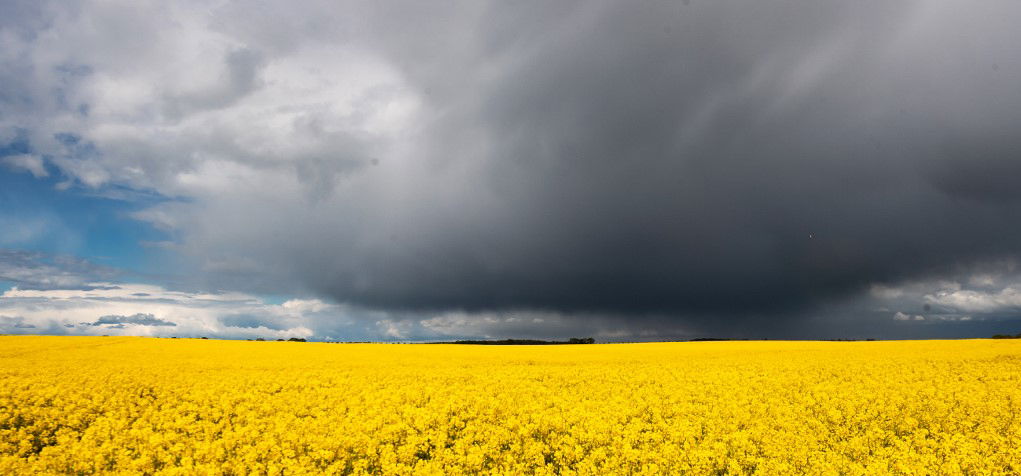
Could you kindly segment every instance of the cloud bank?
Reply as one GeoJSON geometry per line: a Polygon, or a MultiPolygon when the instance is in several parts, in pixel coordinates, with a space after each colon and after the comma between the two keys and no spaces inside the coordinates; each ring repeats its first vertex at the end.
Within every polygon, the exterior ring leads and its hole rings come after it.
{"type": "Polygon", "coordinates": [[[93,322],[86,325],[97,326],[109,325],[115,327],[121,328],[126,324],[149,326],[176,326],[176,323],[156,318],[153,314],[137,313],[131,316],[113,315],[102,316],[93,322]]]}
{"type": "Polygon", "coordinates": [[[294,311],[295,301],[277,305],[267,303],[253,296],[236,293],[204,293],[171,291],[155,285],[96,283],[87,290],[24,290],[13,288],[0,295],[0,315],[8,316],[0,324],[0,333],[27,333],[92,334],[197,337],[252,338],[256,337],[271,338],[310,337],[314,333],[304,324],[312,315],[294,311]],[[239,314],[262,316],[274,326],[232,326],[230,318],[239,314]],[[142,309],[148,312],[133,312],[142,309]]]}
{"type": "Polygon", "coordinates": [[[140,284],[93,283],[88,288],[60,290],[23,290],[15,288],[0,294],[0,334],[38,334],[137,335],[161,337],[186,337],[286,339],[296,337],[319,341],[363,341],[452,340],[466,338],[505,338],[511,336],[533,338],[566,338],[584,333],[608,340],[624,338],[647,340],[674,331],[677,338],[684,337],[683,330],[657,327],[635,328],[619,320],[602,316],[565,316],[547,312],[467,314],[456,312],[420,313],[398,313],[327,303],[317,299],[293,299],[277,304],[243,293],[206,293],[168,290],[160,286],[140,284]]]}

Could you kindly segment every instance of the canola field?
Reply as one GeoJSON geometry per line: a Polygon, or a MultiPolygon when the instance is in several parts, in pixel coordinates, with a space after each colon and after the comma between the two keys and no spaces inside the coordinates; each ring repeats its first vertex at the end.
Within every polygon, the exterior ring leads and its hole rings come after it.
{"type": "Polygon", "coordinates": [[[298,343],[102,337],[0,337],[0,474],[552,474],[1021,474],[1021,340],[861,342],[720,342],[546,346],[490,346],[298,343]]]}

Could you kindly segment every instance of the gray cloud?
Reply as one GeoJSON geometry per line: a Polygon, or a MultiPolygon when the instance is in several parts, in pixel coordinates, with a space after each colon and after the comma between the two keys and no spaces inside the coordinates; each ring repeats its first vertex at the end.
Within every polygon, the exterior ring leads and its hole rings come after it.
{"type": "Polygon", "coordinates": [[[17,154],[0,158],[0,163],[10,169],[17,171],[25,171],[31,173],[34,177],[39,178],[47,177],[48,173],[45,167],[44,161],[39,157],[26,154],[17,154]]]}
{"type": "Polygon", "coordinates": [[[35,325],[26,322],[23,317],[13,317],[0,315],[0,329],[22,330],[29,329],[36,329],[35,325]]]}
{"type": "MultiPolygon", "coordinates": [[[[307,242],[288,256],[300,260],[298,278],[330,296],[371,306],[474,309],[527,308],[638,313],[724,314],[787,311],[864,289],[869,283],[948,271],[946,256],[964,261],[1013,252],[1018,232],[997,213],[1017,217],[1018,207],[998,200],[988,205],[960,201],[954,191],[965,185],[942,182],[937,168],[964,182],[960,150],[1008,157],[1017,140],[1007,135],[993,135],[955,115],[972,114],[982,123],[1007,127],[1018,119],[1014,89],[981,61],[1015,62],[1019,52],[999,47],[1011,34],[990,15],[1017,16],[1016,5],[1003,3],[982,12],[945,11],[923,4],[862,4],[852,8],[831,3],[810,13],[791,3],[768,3],[732,9],[725,4],[684,6],[667,3],[631,7],[597,4],[558,14],[499,6],[465,20],[479,51],[417,60],[418,45],[383,42],[416,84],[429,92],[429,104],[450,112],[428,132],[441,141],[420,157],[441,166],[469,168],[467,175],[415,176],[405,193],[416,198],[391,211],[361,202],[390,220],[357,214],[361,236],[326,225],[308,236],[330,235],[333,250],[307,242]],[[944,39],[946,30],[978,36],[971,48],[944,39]],[[516,27],[539,17],[554,23],[527,36],[516,27]],[[462,86],[448,90],[441,84],[450,80],[462,86]]],[[[445,45],[444,32],[420,31],[421,36],[445,45]]],[[[982,177],[972,177],[973,188],[982,188],[982,177]]],[[[281,251],[260,243],[259,252],[281,251]]]]}
{"type": "Polygon", "coordinates": [[[189,90],[168,92],[164,100],[165,114],[172,118],[178,119],[207,110],[223,108],[232,104],[258,88],[258,73],[262,66],[261,54],[249,49],[242,48],[227,52],[223,55],[221,70],[217,79],[210,84],[189,90]]]}
{"type": "MultiPolygon", "coordinates": [[[[121,271],[114,268],[96,264],[84,259],[66,255],[54,255],[38,252],[0,248],[0,281],[8,281],[22,289],[75,289],[88,290],[97,289],[95,282],[109,280],[120,275],[121,271]]],[[[106,287],[112,285],[100,285],[106,287]]]]}
{"type": "Polygon", "coordinates": [[[875,300],[895,315],[897,320],[932,321],[1021,320],[1021,277],[1015,261],[1009,260],[973,266],[956,274],[953,279],[926,280],[903,282],[893,286],[874,286],[870,293],[875,300]]]}
{"type": "Polygon", "coordinates": [[[99,317],[96,321],[87,324],[93,326],[111,325],[112,328],[123,328],[125,324],[148,326],[176,326],[176,323],[156,318],[153,314],[137,313],[129,316],[121,315],[107,315],[99,317]]]}
{"type": "Polygon", "coordinates": [[[221,317],[218,319],[224,326],[240,328],[255,329],[262,327],[272,330],[285,330],[289,328],[281,324],[281,320],[277,317],[271,316],[258,316],[247,314],[235,314],[221,317]]]}
{"type": "Polygon", "coordinates": [[[28,129],[33,149],[74,181],[99,189],[112,183],[184,198],[135,215],[174,232],[182,255],[194,258],[207,286],[269,292],[307,292],[368,309],[430,317],[463,310],[477,320],[500,312],[549,313],[595,329],[600,315],[633,329],[656,328],[738,333],[811,326],[813,314],[830,308],[833,330],[842,324],[835,308],[849,299],[868,299],[873,285],[954,278],[969,264],[1017,256],[1021,239],[1021,205],[1011,179],[1019,169],[1021,51],[1015,38],[1021,5],[1007,0],[965,4],[934,2],[746,2],[662,2],[631,4],[604,2],[347,5],[224,6],[202,15],[182,6],[154,16],[142,7],[112,11],[89,5],[28,29],[60,28],[75,44],[25,34],[4,58],[4,70],[36,73],[0,77],[9,114],[0,116],[0,127],[28,129]],[[134,28],[164,32],[163,41],[115,42],[134,28]],[[65,130],[82,139],[75,148],[51,139],[65,130]],[[61,73],[57,64],[84,64],[87,74],[61,73]],[[42,58],[59,58],[30,69],[23,58],[42,58]],[[60,83],[65,100],[54,100],[50,86],[60,83]]]}

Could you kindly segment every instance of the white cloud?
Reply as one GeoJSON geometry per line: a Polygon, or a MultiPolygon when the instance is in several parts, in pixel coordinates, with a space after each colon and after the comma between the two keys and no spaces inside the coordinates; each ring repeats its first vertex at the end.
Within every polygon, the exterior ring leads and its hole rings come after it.
{"type": "Polygon", "coordinates": [[[326,303],[318,299],[292,299],[282,303],[281,307],[292,312],[299,313],[303,313],[307,312],[316,313],[321,312],[335,308],[337,306],[326,303]]]}
{"type": "MultiPolygon", "coordinates": [[[[449,337],[495,339],[509,338],[554,339],[565,339],[573,337],[591,337],[610,340],[649,338],[648,322],[633,323],[605,316],[589,314],[565,314],[548,311],[515,311],[495,313],[444,312],[418,321],[417,334],[439,338],[449,337]]],[[[651,326],[656,328],[654,336],[675,338],[696,337],[690,330],[665,320],[651,326]]]]}
{"type": "Polygon", "coordinates": [[[912,315],[901,312],[896,312],[893,317],[894,320],[901,321],[924,321],[926,320],[925,316],[919,315],[912,315]]]}
{"type": "Polygon", "coordinates": [[[18,316],[20,325],[32,325],[31,331],[57,330],[61,333],[162,336],[281,337],[310,337],[313,333],[309,326],[309,316],[280,305],[269,304],[254,296],[241,293],[200,293],[168,290],[160,286],[144,284],[122,284],[98,282],[85,289],[28,290],[13,288],[0,295],[0,314],[18,316]],[[236,315],[256,316],[274,324],[272,329],[264,327],[235,327],[224,324],[222,317],[236,315]]]}
{"type": "Polygon", "coordinates": [[[23,170],[31,173],[34,177],[39,178],[47,177],[49,174],[45,167],[43,159],[39,156],[28,154],[18,154],[0,158],[0,163],[14,170],[23,170]]]}
{"type": "Polygon", "coordinates": [[[874,297],[880,299],[886,299],[886,300],[898,298],[904,294],[903,290],[896,287],[887,286],[878,284],[875,284],[870,287],[870,294],[874,297]]]}
{"type": "Polygon", "coordinates": [[[396,339],[403,339],[407,337],[408,328],[409,328],[413,325],[409,322],[394,321],[389,319],[384,319],[376,322],[377,327],[379,328],[383,336],[396,339]]]}
{"type": "MultiPolygon", "coordinates": [[[[340,176],[370,163],[373,157],[387,154],[382,145],[414,124],[419,101],[395,65],[330,29],[299,36],[290,48],[281,48],[276,40],[246,28],[261,18],[229,6],[213,7],[186,2],[168,5],[109,2],[87,2],[74,8],[54,5],[48,27],[29,37],[15,37],[0,50],[0,64],[28,75],[17,84],[20,95],[33,106],[21,114],[0,114],[0,129],[5,137],[26,130],[31,146],[69,177],[91,188],[117,182],[138,189],[152,189],[169,196],[206,197],[233,187],[259,186],[279,175],[297,175],[319,185],[315,193],[326,195],[340,176]],[[77,142],[62,140],[68,133],[80,138],[77,142]]],[[[3,163],[43,176],[47,173],[39,156],[21,155],[5,158],[3,163]]],[[[340,32],[353,20],[337,16],[334,27],[340,32]]]]}
{"type": "Polygon", "coordinates": [[[909,281],[895,285],[873,285],[870,289],[870,295],[886,312],[895,311],[893,319],[899,321],[962,321],[1013,318],[1021,315],[1021,276],[1016,273],[1016,266],[1011,259],[985,264],[969,272],[963,272],[954,280],[941,279],[909,281]]]}
{"type": "Polygon", "coordinates": [[[980,273],[974,275],[969,278],[969,284],[974,287],[995,287],[998,283],[1000,276],[995,274],[987,273],[980,273]]]}
{"type": "Polygon", "coordinates": [[[997,291],[988,292],[975,290],[965,290],[941,291],[924,296],[925,301],[932,304],[949,307],[963,312],[976,313],[990,313],[1000,311],[1012,310],[1016,311],[1021,310],[1021,291],[1011,285],[997,291]]]}

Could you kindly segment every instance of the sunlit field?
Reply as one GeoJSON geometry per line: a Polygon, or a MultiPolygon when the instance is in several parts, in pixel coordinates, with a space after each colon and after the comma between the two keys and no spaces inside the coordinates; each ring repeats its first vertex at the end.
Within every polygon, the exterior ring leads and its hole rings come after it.
{"type": "Polygon", "coordinates": [[[745,474],[1019,474],[1021,465],[1021,340],[875,342],[721,342],[544,346],[489,346],[297,343],[101,337],[0,337],[0,474],[124,472],[159,474],[745,474]]]}

